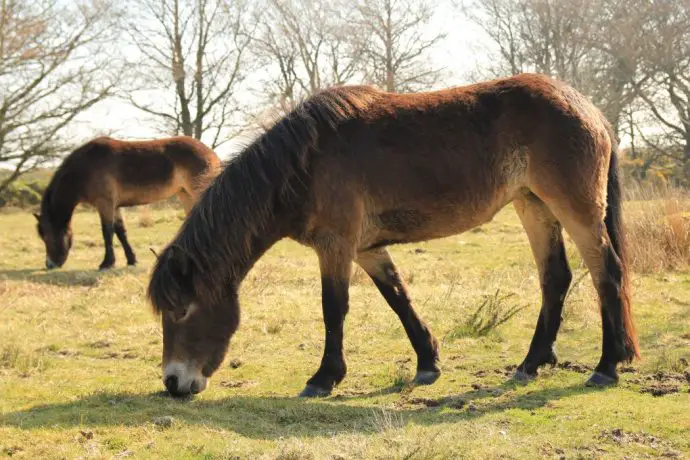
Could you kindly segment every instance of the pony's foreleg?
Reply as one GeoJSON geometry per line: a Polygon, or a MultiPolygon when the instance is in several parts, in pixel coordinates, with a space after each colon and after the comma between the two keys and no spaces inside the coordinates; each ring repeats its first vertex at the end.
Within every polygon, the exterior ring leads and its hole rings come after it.
{"type": "Polygon", "coordinates": [[[417,355],[417,372],[415,378],[415,384],[430,384],[435,382],[441,374],[438,365],[439,355],[437,341],[427,326],[418,316],[412,305],[403,281],[387,250],[382,248],[358,254],[357,263],[365,270],[389,305],[398,316],[417,355]]]}
{"type": "Polygon", "coordinates": [[[328,250],[319,254],[322,290],[322,305],[325,328],[325,345],[324,352],[320,366],[316,373],[310,378],[300,396],[307,397],[326,396],[332,391],[333,387],[343,380],[347,370],[343,350],[343,338],[344,320],[349,308],[349,288],[352,260],[352,256],[339,251],[328,250]]]}
{"type": "Polygon", "coordinates": [[[115,214],[114,227],[114,231],[124,250],[128,265],[132,266],[137,264],[136,256],[133,250],[128,241],[126,231],[123,218],[120,209],[117,209],[115,214]]]}
{"type": "Polygon", "coordinates": [[[525,380],[536,376],[538,368],[545,364],[555,365],[557,360],[553,347],[560,325],[564,300],[572,279],[572,275],[566,257],[561,225],[544,203],[537,197],[530,193],[513,201],[516,211],[526,231],[539,272],[542,292],[542,305],[533,338],[527,356],[518,367],[514,378],[520,380],[525,380]]]}
{"type": "Polygon", "coordinates": [[[100,265],[98,270],[105,270],[111,268],[115,262],[115,256],[113,247],[114,219],[115,209],[106,209],[104,210],[99,210],[99,215],[100,215],[103,239],[104,239],[105,251],[104,259],[100,265]]]}

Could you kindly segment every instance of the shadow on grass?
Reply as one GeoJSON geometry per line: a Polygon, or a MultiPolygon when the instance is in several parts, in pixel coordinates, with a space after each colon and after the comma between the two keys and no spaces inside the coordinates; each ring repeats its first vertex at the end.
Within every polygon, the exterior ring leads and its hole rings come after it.
{"type": "Polygon", "coordinates": [[[118,267],[106,271],[90,270],[72,270],[18,269],[0,270],[0,279],[6,279],[16,281],[26,281],[44,284],[70,286],[94,286],[98,284],[100,280],[106,277],[119,276],[135,272],[140,269],[136,267],[118,267]]]}
{"type": "MultiPolygon", "coordinates": [[[[338,397],[316,400],[308,400],[292,397],[233,396],[218,400],[206,400],[199,398],[188,400],[175,400],[159,392],[151,394],[99,393],[71,402],[43,405],[1,415],[0,424],[28,430],[47,427],[139,426],[148,424],[154,426],[156,417],[174,416],[173,427],[198,425],[216,429],[230,430],[253,439],[275,439],[286,436],[304,436],[309,437],[330,436],[334,433],[347,432],[370,433],[380,431],[375,414],[386,408],[376,405],[352,405],[338,397]]],[[[567,387],[544,389],[488,402],[471,411],[466,407],[455,409],[443,404],[444,400],[463,398],[468,401],[486,397],[482,390],[441,398],[441,409],[413,408],[391,410],[406,423],[429,425],[474,420],[489,414],[512,409],[532,410],[544,406],[550,401],[600,390],[577,385],[567,387]]]]}

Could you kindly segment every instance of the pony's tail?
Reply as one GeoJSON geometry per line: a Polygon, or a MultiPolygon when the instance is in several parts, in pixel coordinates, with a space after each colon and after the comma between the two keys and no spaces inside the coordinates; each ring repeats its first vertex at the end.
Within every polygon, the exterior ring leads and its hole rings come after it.
{"type": "Polygon", "coordinates": [[[620,261],[622,275],[621,279],[620,294],[622,306],[621,311],[621,321],[624,328],[624,341],[626,358],[631,359],[640,357],[638,340],[631,309],[631,293],[630,264],[627,244],[622,215],[622,192],[618,162],[618,151],[614,144],[611,154],[608,174],[607,197],[607,209],[605,219],[605,224],[612,246],[620,261]]]}

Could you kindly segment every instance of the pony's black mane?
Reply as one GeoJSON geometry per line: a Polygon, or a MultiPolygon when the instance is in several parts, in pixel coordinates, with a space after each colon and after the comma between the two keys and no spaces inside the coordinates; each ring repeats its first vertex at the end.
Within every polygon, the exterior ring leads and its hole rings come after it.
{"type": "Polygon", "coordinates": [[[62,228],[66,227],[71,218],[73,210],[77,203],[78,185],[77,180],[71,181],[75,164],[74,158],[76,154],[83,151],[89,145],[88,143],[78,148],[67,155],[55,172],[44,192],[40,205],[41,215],[47,216],[50,220],[51,224],[57,228],[62,228]]]}
{"type": "MultiPolygon", "coordinates": [[[[205,192],[186,220],[171,245],[185,252],[193,263],[192,282],[196,297],[205,296],[201,300],[213,305],[220,301],[225,287],[230,283],[239,283],[255,261],[267,247],[261,247],[261,241],[272,231],[276,213],[295,202],[309,177],[309,167],[312,156],[327,153],[319,151],[319,138],[327,134],[336,133],[339,125],[354,117],[373,102],[380,93],[376,89],[365,87],[336,87],[317,94],[302,103],[268,129],[228,163],[220,175],[205,192]]],[[[175,305],[175,299],[169,297],[179,288],[175,274],[171,272],[166,256],[169,246],[158,260],[149,285],[149,296],[155,309],[159,311],[165,305],[175,305]]]]}

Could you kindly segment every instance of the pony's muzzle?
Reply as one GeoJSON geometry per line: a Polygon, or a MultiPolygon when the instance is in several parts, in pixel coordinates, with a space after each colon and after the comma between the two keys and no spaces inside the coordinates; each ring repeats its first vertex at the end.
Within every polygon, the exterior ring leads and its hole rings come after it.
{"type": "Polygon", "coordinates": [[[45,263],[46,269],[49,270],[56,268],[59,268],[59,265],[55,264],[51,259],[47,257],[45,263]]]}
{"type": "Polygon", "coordinates": [[[175,362],[167,365],[164,372],[163,381],[168,392],[173,396],[185,396],[202,392],[207,387],[207,378],[199,373],[193,373],[189,372],[187,366],[179,362],[175,362]]]}

